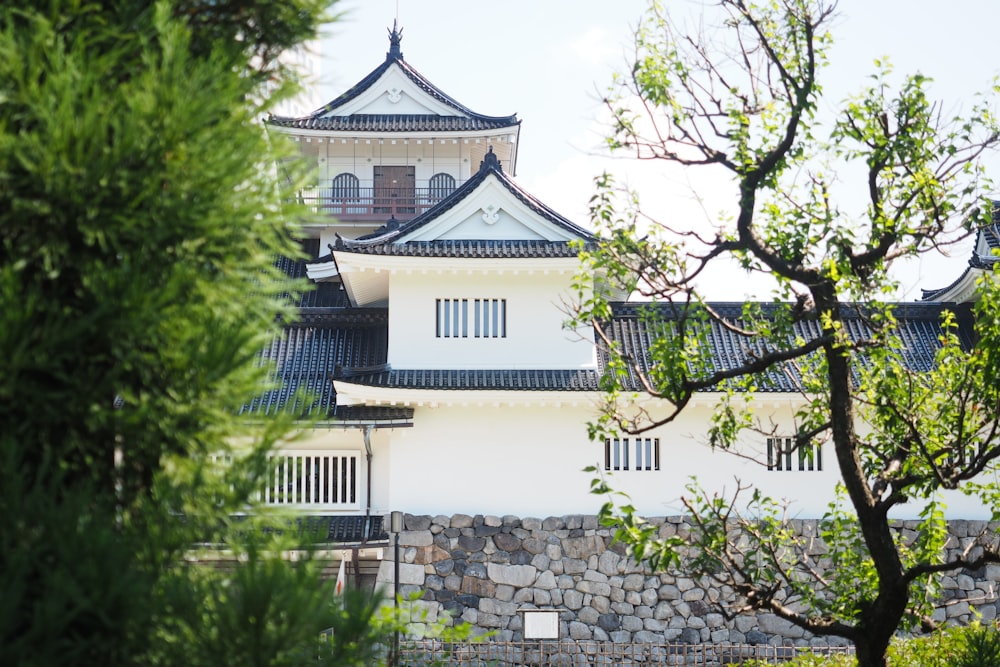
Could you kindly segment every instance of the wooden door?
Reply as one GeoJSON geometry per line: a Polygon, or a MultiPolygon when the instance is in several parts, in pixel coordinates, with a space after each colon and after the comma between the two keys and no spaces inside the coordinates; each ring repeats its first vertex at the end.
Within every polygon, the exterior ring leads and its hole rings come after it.
{"type": "Polygon", "coordinates": [[[412,215],[415,211],[415,166],[374,166],[374,213],[394,215],[404,214],[412,215]]]}

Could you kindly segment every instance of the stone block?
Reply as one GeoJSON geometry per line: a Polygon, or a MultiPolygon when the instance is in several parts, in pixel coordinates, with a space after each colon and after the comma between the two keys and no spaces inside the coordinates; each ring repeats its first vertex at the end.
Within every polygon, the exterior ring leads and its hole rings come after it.
{"type": "Polygon", "coordinates": [[[501,601],[494,598],[487,598],[485,597],[480,600],[479,609],[481,615],[484,613],[492,615],[503,616],[510,616],[517,613],[517,605],[512,602],[501,601]]]}
{"type": "Polygon", "coordinates": [[[593,595],[598,595],[606,597],[610,595],[611,589],[609,585],[605,583],[584,580],[576,583],[576,589],[581,592],[593,595]]]}
{"type": "Polygon", "coordinates": [[[675,614],[673,606],[667,601],[659,601],[653,609],[653,618],[661,620],[672,618],[675,614]]]}
{"type": "Polygon", "coordinates": [[[478,614],[478,625],[483,628],[502,628],[503,620],[499,615],[480,612],[478,614]]]}
{"type": "Polygon", "coordinates": [[[471,528],[473,525],[473,517],[465,514],[456,514],[451,516],[450,527],[455,528],[461,529],[464,528],[471,528]]]}
{"type": "Polygon", "coordinates": [[[569,622],[569,635],[571,639],[578,640],[583,640],[592,639],[592,630],[585,624],[578,621],[569,622]]]}
{"type": "Polygon", "coordinates": [[[531,517],[525,517],[521,519],[521,527],[526,530],[530,531],[541,530],[542,526],[542,522],[539,518],[531,517]]]}
{"type": "Polygon", "coordinates": [[[454,569],[454,561],[450,559],[437,561],[433,564],[436,573],[441,576],[445,576],[451,574],[454,569]]]}
{"type": "Polygon", "coordinates": [[[563,529],[565,525],[561,517],[548,517],[542,521],[542,530],[549,531],[553,531],[563,529]]]}
{"type": "Polygon", "coordinates": [[[565,557],[575,559],[584,559],[594,555],[599,555],[605,551],[604,541],[600,537],[594,536],[582,536],[584,537],[568,538],[562,541],[562,547],[563,553],[565,557]]]}
{"type": "Polygon", "coordinates": [[[425,573],[423,565],[419,565],[404,563],[399,563],[399,582],[401,585],[408,584],[419,586],[423,585],[425,581],[425,573]]]}
{"type": "Polygon", "coordinates": [[[488,577],[487,571],[487,567],[485,563],[467,563],[464,570],[464,576],[484,579],[488,577]]]}
{"type": "Polygon", "coordinates": [[[521,546],[524,550],[534,555],[543,553],[548,545],[544,540],[533,537],[522,540],[521,546]]]}
{"type": "Polygon", "coordinates": [[[569,558],[565,558],[561,560],[564,573],[569,574],[582,574],[587,571],[587,564],[584,560],[569,558]]]}
{"type": "Polygon", "coordinates": [[[495,594],[496,586],[493,582],[487,579],[482,579],[474,577],[466,576],[462,579],[460,590],[463,594],[467,594],[482,597],[491,597],[495,594]]]}
{"type": "Polygon", "coordinates": [[[431,517],[425,514],[403,514],[403,529],[417,531],[430,530],[431,524],[431,517]]]}
{"type": "Polygon", "coordinates": [[[643,630],[643,620],[633,616],[622,616],[620,619],[622,629],[631,633],[643,630]]]}
{"type": "Polygon", "coordinates": [[[428,564],[450,559],[450,553],[438,546],[433,544],[430,546],[416,548],[416,551],[413,562],[417,564],[428,564]]]}
{"type": "Polygon", "coordinates": [[[399,543],[401,547],[426,547],[432,545],[434,536],[427,530],[419,531],[404,531],[399,534],[399,543]]]}
{"type": "Polygon", "coordinates": [[[617,614],[611,613],[605,613],[598,616],[597,625],[606,632],[611,633],[617,631],[621,626],[621,619],[617,614]]]}
{"type": "Polygon", "coordinates": [[[607,614],[610,610],[610,599],[605,596],[594,596],[590,603],[591,606],[601,614],[607,614]]]}
{"type": "Polygon", "coordinates": [[[530,565],[504,565],[493,563],[486,564],[489,579],[499,584],[505,584],[520,588],[530,586],[535,582],[538,572],[536,568],[530,565]]]}
{"type": "Polygon", "coordinates": [[[476,537],[463,534],[463,535],[458,538],[458,546],[467,552],[474,552],[481,551],[484,547],[486,543],[485,539],[481,537],[476,537]]]}
{"type": "Polygon", "coordinates": [[[535,588],[543,590],[551,590],[557,587],[556,579],[552,572],[546,570],[541,572],[534,583],[535,588]]]}
{"type": "Polygon", "coordinates": [[[611,605],[611,610],[614,612],[623,616],[628,616],[633,615],[634,611],[634,606],[624,602],[613,602],[611,605]]]}
{"type": "Polygon", "coordinates": [[[604,551],[597,560],[597,571],[603,574],[610,575],[618,573],[618,565],[621,561],[622,557],[617,554],[613,551],[604,551]]]}
{"type": "Polygon", "coordinates": [[[805,632],[800,628],[783,619],[780,618],[773,614],[763,613],[757,615],[758,626],[762,632],[787,638],[801,638],[805,632]]]}
{"type": "Polygon", "coordinates": [[[574,610],[579,610],[583,605],[583,594],[578,591],[572,590],[563,591],[563,604],[567,609],[574,610]]]}
{"type": "Polygon", "coordinates": [[[589,606],[583,606],[578,612],[577,616],[580,621],[592,626],[598,623],[600,615],[596,610],[589,606]]]}
{"type": "Polygon", "coordinates": [[[678,642],[689,644],[697,644],[701,643],[701,633],[697,630],[692,628],[688,628],[683,630],[678,638],[678,642]]]}
{"type": "Polygon", "coordinates": [[[525,550],[517,550],[509,555],[509,562],[513,565],[527,565],[532,564],[532,560],[536,557],[525,550]]]}
{"type": "Polygon", "coordinates": [[[516,537],[508,533],[501,532],[493,537],[493,541],[497,548],[509,552],[520,550],[522,541],[516,537]]]}
{"type": "Polygon", "coordinates": [[[498,600],[507,602],[513,599],[515,590],[514,587],[507,585],[497,585],[494,597],[498,600]]]}
{"type": "Polygon", "coordinates": [[[644,618],[643,623],[644,629],[648,631],[660,633],[664,632],[669,625],[664,621],[653,618],[644,618]]]}

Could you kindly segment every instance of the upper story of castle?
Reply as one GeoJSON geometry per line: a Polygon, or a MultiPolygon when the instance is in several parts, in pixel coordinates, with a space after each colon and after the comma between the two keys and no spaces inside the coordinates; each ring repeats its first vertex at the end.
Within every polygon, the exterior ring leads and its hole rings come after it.
{"type": "MultiPolygon", "coordinates": [[[[296,117],[273,116],[266,121],[271,129],[287,134],[298,144],[304,157],[312,164],[316,183],[301,194],[304,201],[330,217],[325,229],[349,238],[368,234],[392,218],[402,223],[424,213],[476,174],[487,152],[494,154],[505,172],[515,175],[520,122],[516,115],[492,116],[476,113],[439,89],[404,60],[401,48],[402,30],[394,26],[390,33],[390,47],[383,62],[348,90],[308,116],[296,117]]],[[[323,230],[313,230],[313,235],[324,238],[323,230]]]]}

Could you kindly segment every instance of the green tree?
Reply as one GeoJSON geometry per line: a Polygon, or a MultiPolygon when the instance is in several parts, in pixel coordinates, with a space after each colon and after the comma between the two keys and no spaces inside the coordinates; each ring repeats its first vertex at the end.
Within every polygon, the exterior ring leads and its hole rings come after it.
{"type": "Polygon", "coordinates": [[[246,664],[238,650],[215,653],[222,646],[257,646],[254,659],[267,664],[314,663],[319,653],[348,665],[368,662],[318,642],[320,629],[338,626],[337,645],[358,653],[372,642],[365,614],[346,624],[312,567],[273,559],[274,547],[254,549],[232,573],[212,573],[178,558],[195,538],[224,542],[228,512],[246,500],[265,450],[290,432],[291,420],[251,423],[237,418],[238,408],[263,389],[267,371],[258,364],[260,348],[292,312],[285,294],[299,289],[273,269],[276,255],[295,256],[294,234],[305,212],[293,205],[296,182],[273,178],[274,165],[292,153],[265,134],[259,119],[296,82],[276,57],[314,35],[329,0],[236,2],[53,1],[4,3],[0,11],[0,573],[0,665],[246,664]],[[253,451],[227,479],[214,474],[206,458],[238,441],[253,451]],[[260,89],[265,83],[279,95],[265,98],[260,89]]]}
{"type": "MultiPolygon", "coordinates": [[[[681,167],[722,172],[734,186],[733,214],[713,233],[643,216],[635,194],[624,201],[608,176],[600,179],[591,214],[605,241],[586,258],[576,323],[592,323],[609,357],[607,411],[591,431],[643,432],[675,420],[698,392],[719,392],[721,399],[705,439],[720,448],[732,448],[746,429],[771,433],[766,415],[754,411],[754,391],[767,386],[769,372],[795,378],[802,401],[796,419],[795,449],[823,441],[834,451],[844,498],[822,520],[822,538],[839,560],[833,571],[818,571],[819,555],[791,530],[776,502],[747,487],[728,498],[694,488],[684,501],[695,525],[691,540],[664,539],[613,494],[602,512],[636,556],[658,567],[674,567],[721,582],[735,591],[726,612],[768,611],[819,636],[840,636],[854,642],[861,667],[884,667],[886,648],[897,629],[930,625],[936,575],[1000,560],[995,535],[983,534],[962,556],[945,560],[941,490],[956,489],[979,498],[1000,517],[997,486],[1000,314],[995,281],[985,280],[974,311],[975,345],[960,337],[954,312],[945,314],[934,368],[920,371],[906,364],[891,301],[893,264],[967,236],[992,221],[981,157],[996,149],[1000,129],[991,107],[995,86],[963,115],[951,118],[927,97],[927,78],[912,74],[894,88],[889,66],[883,62],[860,93],[835,106],[833,115],[819,112],[834,3],[823,0],[721,0],[691,33],[654,1],[636,33],[636,56],[629,73],[617,79],[607,100],[613,119],[610,147],[681,167]],[[699,276],[726,259],[773,281],[767,305],[747,303],[738,317],[722,317],[698,289],[699,276]],[[613,314],[609,294],[638,293],[654,301],[642,314],[652,338],[645,359],[629,357],[606,326],[613,314]],[[753,350],[742,363],[722,367],[712,357],[711,326],[734,332],[753,350]],[[889,514],[909,501],[923,509],[916,540],[894,530],[889,514]],[[629,405],[634,387],[659,400],[660,411],[629,405]],[[608,290],[587,291],[594,271],[606,277],[608,290]],[[850,214],[851,186],[865,203],[861,214],[850,214]],[[866,331],[852,333],[844,320],[860,317],[866,331]]],[[[597,493],[612,492],[603,479],[596,480],[597,493]]]]}

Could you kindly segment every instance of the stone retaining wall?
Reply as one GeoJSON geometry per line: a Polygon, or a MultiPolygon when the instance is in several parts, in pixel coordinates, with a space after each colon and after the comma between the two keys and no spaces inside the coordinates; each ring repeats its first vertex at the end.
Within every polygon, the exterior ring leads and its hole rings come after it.
{"type": "MultiPolygon", "coordinates": [[[[424,593],[416,606],[432,621],[444,611],[473,625],[479,632],[492,631],[497,641],[517,641],[522,638],[520,609],[559,609],[562,638],[622,642],[659,642],[806,645],[839,645],[840,639],[815,638],[771,614],[745,615],[728,622],[711,604],[726,592],[673,574],[653,574],[624,555],[622,545],[612,544],[612,530],[598,527],[597,517],[576,515],[543,519],[458,514],[454,516],[405,516],[405,531],[400,534],[400,594],[424,593]]],[[[1000,566],[991,566],[975,572],[966,572],[944,579],[946,605],[937,610],[938,619],[965,624],[977,613],[985,621],[995,620],[998,610],[997,585],[1000,580],[1000,566]]],[[[954,548],[959,549],[986,527],[996,533],[998,527],[971,521],[955,521],[950,526],[954,548]]],[[[682,517],[659,519],[661,534],[684,534],[689,528],[682,517]]],[[[393,562],[385,559],[379,569],[378,583],[392,588],[393,562]]],[[[800,531],[815,535],[815,522],[801,521],[800,531]]],[[[902,522],[903,531],[916,527],[902,522]]]]}

